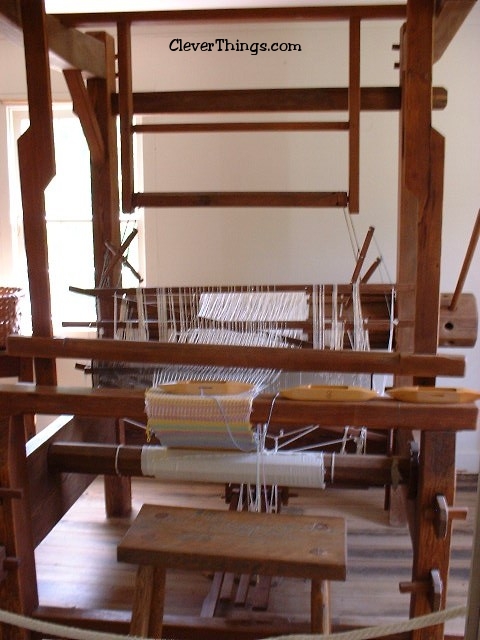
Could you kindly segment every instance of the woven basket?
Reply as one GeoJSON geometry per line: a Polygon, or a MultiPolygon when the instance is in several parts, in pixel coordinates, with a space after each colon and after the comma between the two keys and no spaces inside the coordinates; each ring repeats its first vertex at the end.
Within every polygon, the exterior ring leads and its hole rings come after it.
{"type": "Polygon", "coordinates": [[[13,334],[18,333],[19,329],[18,302],[21,289],[10,287],[0,287],[0,348],[5,348],[7,336],[13,334]]]}

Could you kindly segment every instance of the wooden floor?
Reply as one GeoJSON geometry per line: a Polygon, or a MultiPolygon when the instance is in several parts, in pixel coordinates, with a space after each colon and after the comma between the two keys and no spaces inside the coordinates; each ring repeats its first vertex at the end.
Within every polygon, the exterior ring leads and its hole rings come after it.
{"type": "MultiPolygon", "coordinates": [[[[411,546],[406,528],[396,528],[388,525],[388,516],[383,508],[384,492],[380,489],[359,490],[329,489],[322,491],[300,490],[283,509],[288,513],[338,515],[346,517],[348,536],[348,572],[346,583],[332,583],[333,622],[363,626],[401,620],[408,617],[409,596],[399,594],[399,581],[409,581],[411,566],[411,546]]],[[[102,481],[96,480],[55,529],[39,547],[36,554],[41,605],[53,606],[128,610],[131,606],[135,568],[116,562],[116,545],[129,525],[130,519],[105,520],[102,481]]],[[[454,523],[450,578],[446,606],[466,605],[476,503],[477,479],[472,476],[459,478],[456,505],[470,508],[467,521],[454,523]]],[[[133,481],[134,516],[144,502],[167,505],[196,506],[221,509],[226,507],[222,494],[223,487],[207,485],[167,485],[143,479],[133,481]]],[[[211,585],[211,575],[171,572],[167,580],[166,614],[199,615],[203,599],[211,585]]],[[[268,612],[256,614],[262,619],[273,619],[279,615],[287,615],[292,620],[305,621],[309,620],[309,600],[310,586],[307,581],[277,578],[273,581],[268,612]]],[[[464,630],[464,619],[447,622],[446,632],[462,635],[464,630]]],[[[244,609],[229,611],[227,615],[240,617],[246,615],[244,609]]]]}

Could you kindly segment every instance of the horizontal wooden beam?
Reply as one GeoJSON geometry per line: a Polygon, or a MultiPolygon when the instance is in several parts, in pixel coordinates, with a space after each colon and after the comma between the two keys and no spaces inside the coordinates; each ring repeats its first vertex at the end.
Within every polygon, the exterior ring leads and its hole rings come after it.
{"type": "Polygon", "coordinates": [[[345,121],[331,122],[327,121],[321,122],[306,121],[298,122],[290,121],[284,122],[224,122],[212,123],[208,122],[190,123],[179,123],[165,124],[161,123],[139,124],[131,126],[131,132],[143,134],[146,133],[184,133],[227,132],[270,131],[348,131],[349,127],[349,123],[345,121]]]}
{"type": "MultiPolygon", "coordinates": [[[[321,112],[348,111],[348,88],[286,88],[282,89],[247,89],[147,92],[133,93],[133,112],[137,115],[168,113],[223,113],[246,112],[321,112]]],[[[365,111],[396,111],[400,109],[401,101],[401,93],[399,87],[363,87],[360,92],[360,110],[365,111]]],[[[435,86],[432,90],[432,107],[436,110],[443,110],[447,104],[447,89],[435,86]]],[[[119,112],[118,94],[113,94],[112,99],[112,108],[115,114],[119,112]]]]}
{"type": "MultiPolygon", "coordinates": [[[[391,399],[382,399],[363,402],[325,402],[297,401],[261,394],[254,399],[251,417],[252,424],[289,425],[294,426],[314,424],[321,426],[344,425],[372,428],[381,430],[400,429],[430,431],[450,431],[475,430],[479,411],[475,404],[424,404],[401,402],[391,399]]],[[[128,417],[145,420],[145,391],[141,390],[71,387],[42,386],[26,383],[0,385],[0,411],[3,416],[25,414],[55,414],[120,418],[128,417]]]]}
{"type": "MultiPolygon", "coordinates": [[[[359,288],[362,296],[373,296],[383,298],[392,295],[392,291],[410,292],[414,290],[413,285],[402,284],[368,283],[360,283],[359,288]]],[[[137,292],[137,288],[83,288],[70,286],[69,290],[76,293],[103,298],[108,298],[116,295],[121,296],[125,295],[135,297],[137,292]]],[[[268,283],[264,285],[266,290],[285,291],[304,291],[310,296],[313,286],[309,284],[272,284],[268,283]]],[[[336,287],[339,294],[346,295],[352,295],[352,284],[340,283],[336,285],[323,284],[326,294],[331,295],[333,288],[336,287]]],[[[215,290],[220,292],[243,291],[253,291],[258,290],[255,286],[244,284],[238,286],[224,285],[214,286],[215,290]]],[[[172,293],[184,293],[186,289],[200,294],[211,288],[203,286],[194,287],[188,286],[186,287],[168,287],[168,291],[172,293]]],[[[164,287],[144,287],[142,290],[144,295],[156,300],[157,292],[164,287]]]]}
{"type": "MultiPolygon", "coordinates": [[[[55,442],[50,445],[48,457],[48,467],[60,472],[86,473],[100,475],[106,475],[143,476],[141,461],[142,446],[124,445],[119,449],[118,445],[99,444],[95,441],[91,443],[85,442],[55,442]]],[[[335,456],[334,463],[334,478],[331,474],[332,466],[332,453],[324,453],[325,482],[339,485],[347,483],[357,486],[380,486],[391,485],[393,480],[392,471],[394,467],[398,470],[401,484],[407,482],[409,474],[409,459],[379,455],[363,455],[359,456],[347,455],[335,456]]]]}
{"type": "MultiPolygon", "coordinates": [[[[58,19],[51,15],[46,15],[46,32],[50,55],[50,63],[52,67],[62,70],[74,68],[84,71],[88,74],[99,77],[105,77],[105,55],[102,43],[94,38],[75,29],[69,28],[62,24],[58,19]]],[[[19,0],[0,0],[0,32],[4,33],[12,40],[16,41],[19,45],[23,46],[21,13],[19,0]]]]}
{"type": "Polygon", "coordinates": [[[465,371],[465,359],[461,356],[409,354],[390,352],[372,352],[289,349],[282,348],[254,347],[125,341],[106,339],[54,338],[11,336],[7,340],[7,353],[12,356],[58,358],[85,358],[108,361],[164,364],[191,364],[255,368],[271,368],[293,371],[322,371],[364,373],[390,373],[400,375],[425,376],[463,376],[465,371]]]}
{"type": "Polygon", "coordinates": [[[348,203],[348,196],[346,192],[186,192],[182,193],[178,192],[146,192],[142,193],[133,193],[133,208],[140,207],[314,207],[318,208],[331,207],[345,208],[348,203]]]}
{"type": "Polygon", "coordinates": [[[353,17],[365,20],[393,19],[402,21],[406,16],[406,4],[378,5],[360,5],[354,6],[308,6],[208,9],[112,12],[56,14],[64,25],[86,27],[96,24],[106,25],[121,22],[136,23],[140,24],[145,23],[211,22],[282,21],[315,21],[348,20],[353,17]]]}

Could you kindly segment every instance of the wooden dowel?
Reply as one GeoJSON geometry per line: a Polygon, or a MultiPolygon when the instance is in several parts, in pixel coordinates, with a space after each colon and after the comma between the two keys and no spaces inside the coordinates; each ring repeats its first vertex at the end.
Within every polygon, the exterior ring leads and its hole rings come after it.
{"type": "MultiPolygon", "coordinates": [[[[120,258],[123,265],[127,267],[139,282],[139,283],[143,281],[143,277],[139,274],[123,254],[120,258]]],[[[114,247],[109,242],[105,242],[105,245],[112,255],[116,257],[117,253],[114,247]]]]}
{"type": "Polygon", "coordinates": [[[457,306],[459,297],[462,291],[476,247],[480,234],[480,209],[479,209],[472,234],[459,277],[456,288],[449,306],[449,311],[454,311],[457,306]]]}
{"type": "Polygon", "coordinates": [[[374,231],[374,227],[370,226],[368,230],[363,244],[360,250],[355,268],[351,279],[351,283],[355,283],[358,279],[366,257],[373,235],[374,231]]]}
{"type": "MultiPolygon", "coordinates": [[[[106,298],[116,295],[127,295],[132,296],[132,300],[136,295],[136,289],[132,288],[113,288],[105,287],[88,289],[73,286],[69,286],[69,291],[75,292],[84,295],[95,296],[101,298],[106,298]]],[[[394,287],[396,292],[409,293],[413,291],[412,285],[400,284],[366,284],[361,286],[360,291],[363,296],[378,296],[382,298],[391,293],[392,287],[394,287]]],[[[302,290],[311,295],[312,286],[304,284],[292,285],[280,284],[266,285],[267,288],[273,288],[277,291],[297,291],[302,290]]],[[[215,291],[222,292],[226,292],[246,290],[255,290],[255,287],[245,286],[234,287],[227,285],[215,287],[215,291]]],[[[160,287],[144,287],[143,290],[145,299],[149,294],[155,300],[158,291],[163,289],[160,287]]],[[[339,294],[351,295],[351,284],[340,284],[336,285],[339,294]]],[[[208,291],[208,287],[202,286],[188,287],[188,291],[195,291],[195,293],[201,293],[208,291]]],[[[168,290],[170,296],[186,289],[181,287],[169,287],[162,290],[168,290]]],[[[334,285],[330,284],[324,284],[325,293],[330,295],[334,285]]]]}
{"type": "Polygon", "coordinates": [[[138,232],[138,229],[134,228],[131,232],[125,241],[121,244],[120,248],[116,251],[114,256],[112,260],[108,266],[105,272],[102,274],[105,279],[113,270],[118,261],[122,261],[124,253],[134,239],[138,232]]]}
{"type": "Polygon", "coordinates": [[[367,283],[371,277],[377,269],[380,264],[382,260],[379,256],[376,259],[363,276],[360,281],[363,284],[367,283]]]}

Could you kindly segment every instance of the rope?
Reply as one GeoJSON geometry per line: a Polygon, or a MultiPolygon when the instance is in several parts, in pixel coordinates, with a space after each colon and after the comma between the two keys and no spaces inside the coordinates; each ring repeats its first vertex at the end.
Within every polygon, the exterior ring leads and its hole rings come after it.
{"type": "Polygon", "coordinates": [[[462,605],[449,609],[413,618],[403,622],[394,623],[363,628],[350,631],[332,634],[292,634],[267,638],[264,640],[327,640],[331,638],[337,640],[366,640],[420,629],[440,624],[448,620],[466,615],[466,607],[462,605]]]}
{"type": "MultiPolygon", "coordinates": [[[[337,640],[365,640],[415,630],[440,624],[448,620],[461,617],[466,615],[466,606],[462,605],[438,612],[410,619],[407,621],[364,628],[351,631],[333,634],[292,634],[267,638],[264,640],[326,640],[331,638],[337,640]]],[[[0,623],[6,624],[40,633],[46,636],[53,636],[62,637],[72,640],[132,640],[132,636],[114,634],[103,632],[93,631],[45,622],[3,610],[0,610],[0,623]]]]}

